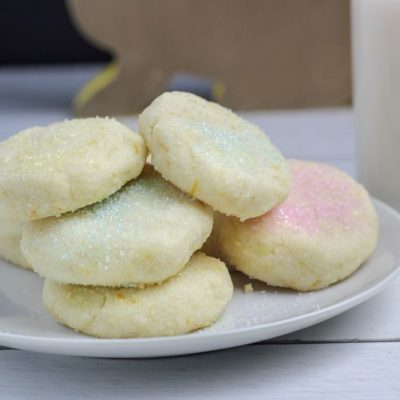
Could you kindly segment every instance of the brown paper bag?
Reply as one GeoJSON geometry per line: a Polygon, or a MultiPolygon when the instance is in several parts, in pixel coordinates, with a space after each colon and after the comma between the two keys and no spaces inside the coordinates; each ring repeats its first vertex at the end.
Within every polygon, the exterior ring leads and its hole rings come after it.
{"type": "Polygon", "coordinates": [[[263,109],[342,105],[350,102],[349,0],[117,0],[70,0],[70,9],[77,26],[88,39],[114,55],[114,61],[105,71],[88,84],[75,100],[75,110],[78,115],[98,115],[123,114],[139,112],[155,97],[167,89],[171,77],[178,72],[186,72],[209,78],[213,81],[212,98],[234,109],[263,109]]]}

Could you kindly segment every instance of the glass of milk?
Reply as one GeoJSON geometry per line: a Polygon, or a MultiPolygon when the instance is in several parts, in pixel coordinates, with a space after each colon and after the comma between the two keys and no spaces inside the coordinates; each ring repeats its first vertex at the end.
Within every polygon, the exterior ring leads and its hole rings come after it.
{"type": "Polygon", "coordinates": [[[352,44],[353,66],[353,97],[356,127],[357,165],[358,178],[374,196],[383,200],[400,211],[400,0],[352,0],[352,44]]]}

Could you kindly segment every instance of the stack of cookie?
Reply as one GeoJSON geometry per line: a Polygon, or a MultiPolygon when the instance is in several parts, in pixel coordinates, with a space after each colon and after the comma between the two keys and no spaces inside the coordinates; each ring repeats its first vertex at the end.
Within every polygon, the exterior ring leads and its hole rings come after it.
{"type": "Polygon", "coordinates": [[[145,153],[143,141],[139,135],[133,135],[130,130],[109,119],[95,119],[91,120],[79,120],[54,124],[47,127],[36,127],[27,129],[0,144],[0,255],[17,265],[28,268],[29,264],[21,252],[20,243],[24,222],[62,214],[101,200],[116,191],[125,183],[138,175],[143,167],[145,153]],[[114,148],[116,152],[115,157],[110,164],[107,158],[114,148]],[[136,150],[132,156],[132,148],[136,150]]]}
{"type": "Polygon", "coordinates": [[[223,263],[201,253],[194,254],[202,245],[211,232],[213,219],[211,209],[199,202],[191,199],[165,180],[147,164],[139,177],[129,182],[120,190],[101,202],[55,218],[48,218],[28,223],[23,228],[22,249],[36,272],[47,278],[44,288],[44,301],[50,312],[57,320],[77,330],[100,337],[138,337],[182,334],[213,323],[219,317],[232,295],[232,285],[228,271],[223,263]]]}
{"type": "Polygon", "coordinates": [[[159,96],[139,117],[140,136],[112,119],[92,119],[68,121],[42,128],[31,128],[0,144],[0,217],[24,222],[21,247],[28,264],[45,279],[43,299],[51,314],[64,325],[88,334],[101,337],[142,337],[183,334],[212,324],[221,314],[232,297],[232,282],[224,262],[197,251],[202,248],[207,254],[216,256],[242,272],[270,284],[302,290],[319,289],[349,275],[367,258],[375,246],[377,231],[376,214],[364,189],[344,173],[320,164],[286,160],[261,130],[225,108],[187,93],[173,92],[159,96]],[[145,165],[147,149],[151,152],[151,164],[145,165]]]}
{"type": "MultiPolygon", "coordinates": [[[[13,222],[1,225],[4,236],[18,244],[23,225],[21,248],[27,261],[37,273],[46,278],[44,289],[44,301],[51,314],[62,323],[79,331],[102,337],[127,337],[171,335],[189,332],[213,323],[220,315],[232,296],[232,283],[226,266],[220,261],[197,252],[211,233],[214,215],[208,206],[184,193],[161,177],[151,165],[145,165],[147,150],[142,137],[114,120],[96,118],[92,119],[68,121],[44,127],[30,128],[0,144],[0,217],[13,222]]],[[[10,254],[11,248],[4,239],[4,246],[10,254]]],[[[10,256],[12,260],[21,265],[22,261],[10,256]]],[[[19,253],[23,257],[18,246],[14,246],[19,253]]]]}

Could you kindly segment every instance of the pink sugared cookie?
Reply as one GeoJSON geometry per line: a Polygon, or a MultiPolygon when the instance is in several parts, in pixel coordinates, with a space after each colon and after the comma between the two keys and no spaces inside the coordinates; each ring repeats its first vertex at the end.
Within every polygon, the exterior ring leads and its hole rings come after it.
{"type": "Polygon", "coordinates": [[[314,290],[326,287],[349,276],[370,256],[376,245],[378,233],[378,224],[376,212],[365,189],[345,173],[329,165],[314,162],[290,160],[289,165],[292,178],[292,186],[288,198],[279,206],[259,217],[242,222],[235,218],[218,215],[210,245],[224,261],[253,278],[266,282],[271,285],[296,289],[302,291],[314,290]]]}

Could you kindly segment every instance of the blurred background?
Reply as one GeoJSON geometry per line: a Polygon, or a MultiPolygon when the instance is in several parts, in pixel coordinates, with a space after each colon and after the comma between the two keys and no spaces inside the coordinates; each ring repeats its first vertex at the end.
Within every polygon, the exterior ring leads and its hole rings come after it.
{"type": "Polygon", "coordinates": [[[111,60],[111,56],[93,45],[79,33],[68,11],[66,1],[60,0],[43,0],[35,2],[27,0],[0,0],[0,34],[2,39],[0,43],[0,62],[3,66],[18,65],[56,64],[75,63],[87,63],[106,62],[111,60]]]}
{"type": "Polygon", "coordinates": [[[33,101],[38,106],[69,106],[78,115],[137,113],[162,91],[174,89],[191,91],[236,109],[279,109],[345,105],[351,102],[350,55],[350,0],[205,0],[201,2],[194,0],[121,0],[114,2],[106,0],[32,1],[24,0],[1,0],[0,5],[0,106],[33,101]],[[37,87],[42,89],[39,97],[37,87]]]}

